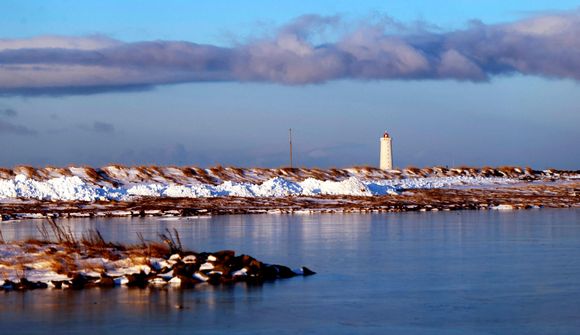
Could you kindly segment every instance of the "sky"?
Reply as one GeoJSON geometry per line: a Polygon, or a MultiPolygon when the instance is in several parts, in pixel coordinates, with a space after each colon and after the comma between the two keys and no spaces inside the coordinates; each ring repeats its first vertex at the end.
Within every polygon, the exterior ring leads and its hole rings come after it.
{"type": "Polygon", "coordinates": [[[5,1],[0,3],[0,166],[90,165],[101,166],[112,163],[131,165],[261,166],[276,167],[288,165],[288,128],[293,128],[294,164],[306,167],[344,167],[360,165],[378,166],[379,138],[386,129],[393,137],[394,167],[518,165],[542,168],[580,169],[580,89],[580,4],[576,1],[483,1],[453,0],[431,1],[161,1],[5,1]]]}

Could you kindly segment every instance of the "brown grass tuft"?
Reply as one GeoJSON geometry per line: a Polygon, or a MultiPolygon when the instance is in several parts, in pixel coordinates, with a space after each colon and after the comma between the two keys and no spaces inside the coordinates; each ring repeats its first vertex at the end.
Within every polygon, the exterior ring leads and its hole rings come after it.
{"type": "Polygon", "coordinates": [[[416,175],[420,174],[421,170],[421,169],[415,166],[407,166],[404,170],[405,172],[409,174],[416,175]]]}
{"type": "Polygon", "coordinates": [[[77,271],[78,269],[75,259],[69,255],[64,253],[57,256],[59,257],[51,257],[50,261],[51,267],[50,265],[51,270],[59,274],[68,274],[77,271]]]}
{"type": "Polygon", "coordinates": [[[179,168],[178,168],[182,173],[185,177],[190,178],[194,178],[197,174],[195,170],[189,167],[181,167],[179,168]]]}
{"type": "Polygon", "coordinates": [[[198,167],[194,167],[196,168],[192,168],[192,171],[195,171],[197,179],[201,182],[209,184],[216,184],[216,180],[210,176],[209,175],[206,170],[198,167]]]}
{"type": "Polygon", "coordinates": [[[181,241],[178,231],[175,229],[172,231],[168,229],[163,233],[160,233],[159,236],[162,241],[169,247],[170,251],[172,254],[177,253],[179,253],[183,251],[183,247],[181,241]]]}
{"type": "Polygon", "coordinates": [[[21,165],[23,166],[15,166],[13,170],[15,174],[22,174],[28,177],[29,178],[37,180],[42,180],[42,178],[38,173],[35,167],[29,166],[21,165]]]}
{"type": "Polygon", "coordinates": [[[99,173],[93,168],[88,166],[84,166],[83,169],[85,173],[92,183],[93,182],[97,182],[101,180],[101,177],[99,173]]]}

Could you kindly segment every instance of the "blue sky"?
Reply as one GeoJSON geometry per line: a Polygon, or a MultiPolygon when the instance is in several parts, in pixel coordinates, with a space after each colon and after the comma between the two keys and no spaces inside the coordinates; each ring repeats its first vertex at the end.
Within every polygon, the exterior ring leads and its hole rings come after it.
{"type": "MultiPolygon", "coordinates": [[[[288,127],[294,128],[297,165],[322,167],[378,164],[378,138],[386,128],[394,137],[395,166],[466,165],[517,165],[579,169],[580,94],[574,67],[565,63],[557,69],[528,60],[531,65],[503,72],[488,64],[476,64],[487,77],[481,79],[477,73],[455,71],[450,74],[392,72],[376,77],[365,72],[317,77],[278,77],[264,77],[262,72],[207,81],[162,73],[163,78],[131,90],[108,88],[99,93],[79,94],[70,90],[71,85],[84,85],[78,80],[93,80],[88,77],[67,81],[67,91],[56,94],[32,94],[9,87],[0,99],[0,166],[81,164],[102,165],[110,163],[141,164],[280,166],[287,164],[286,136],[288,127]]],[[[99,35],[135,47],[131,42],[166,41],[184,41],[227,48],[242,43],[245,49],[256,48],[250,41],[266,38],[297,18],[309,14],[324,16],[339,15],[344,22],[340,30],[364,21],[375,22],[387,16],[409,26],[421,21],[432,33],[443,34],[470,29],[469,21],[478,20],[491,27],[554,13],[578,13],[578,3],[573,1],[303,1],[191,2],[187,1],[145,2],[141,1],[2,1],[0,5],[0,38],[17,41],[51,35],[67,38],[99,35]]],[[[57,68],[64,77],[75,68],[71,67],[57,68]]],[[[58,76],[41,85],[55,85],[58,76]]],[[[541,41],[552,45],[549,38],[541,41]]],[[[36,47],[32,41],[26,48],[36,47]]]]}
{"type": "Polygon", "coordinates": [[[405,22],[423,20],[439,25],[444,29],[462,28],[468,20],[476,19],[489,23],[509,21],[534,13],[547,11],[577,9],[580,5],[578,1],[560,0],[556,1],[536,0],[532,1],[522,0],[505,1],[499,0],[446,0],[436,1],[424,0],[392,1],[378,0],[352,1],[340,0],[310,1],[270,1],[266,0],[234,1],[141,1],[137,0],[119,1],[112,0],[92,1],[32,1],[9,0],[0,2],[0,29],[5,37],[27,37],[45,34],[75,35],[104,34],[127,41],[159,39],[186,40],[201,43],[228,43],[230,34],[242,36],[260,31],[270,25],[282,24],[300,15],[309,14],[331,15],[340,14],[357,18],[378,15],[388,15],[405,22]]]}

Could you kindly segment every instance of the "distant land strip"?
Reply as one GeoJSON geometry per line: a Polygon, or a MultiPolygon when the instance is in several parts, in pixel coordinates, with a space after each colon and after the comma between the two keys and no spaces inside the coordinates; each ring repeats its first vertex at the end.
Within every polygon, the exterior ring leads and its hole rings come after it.
{"type": "Polygon", "coordinates": [[[338,196],[334,195],[316,196],[256,197],[230,197],[172,198],[143,197],[130,201],[49,201],[22,199],[1,204],[1,214],[3,220],[43,218],[48,216],[73,218],[90,217],[190,217],[231,214],[288,214],[389,212],[475,210],[504,210],[550,208],[580,208],[580,181],[555,182],[548,183],[532,183],[492,187],[421,189],[405,190],[395,195],[370,196],[338,196]]]}

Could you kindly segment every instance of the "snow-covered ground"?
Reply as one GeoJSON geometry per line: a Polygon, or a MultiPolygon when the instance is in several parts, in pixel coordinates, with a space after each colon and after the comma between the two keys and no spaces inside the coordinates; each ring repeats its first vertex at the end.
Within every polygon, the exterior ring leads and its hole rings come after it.
{"type": "Polygon", "coordinates": [[[390,179],[356,176],[350,176],[340,180],[321,180],[313,178],[307,178],[301,181],[291,180],[290,178],[274,177],[264,181],[244,182],[225,180],[215,185],[189,179],[187,183],[167,180],[157,181],[153,178],[141,182],[117,181],[115,186],[94,182],[82,175],[62,176],[37,181],[20,173],[13,178],[0,180],[0,199],[12,199],[19,198],[45,200],[80,200],[84,201],[107,200],[126,200],[140,196],[190,198],[228,196],[255,197],[269,197],[335,195],[364,196],[395,194],[406,189],[421,189],[453,187],[503,185],[521,182],[519,179],[502,177],[459,176],[402,178],[390,179]]]}

